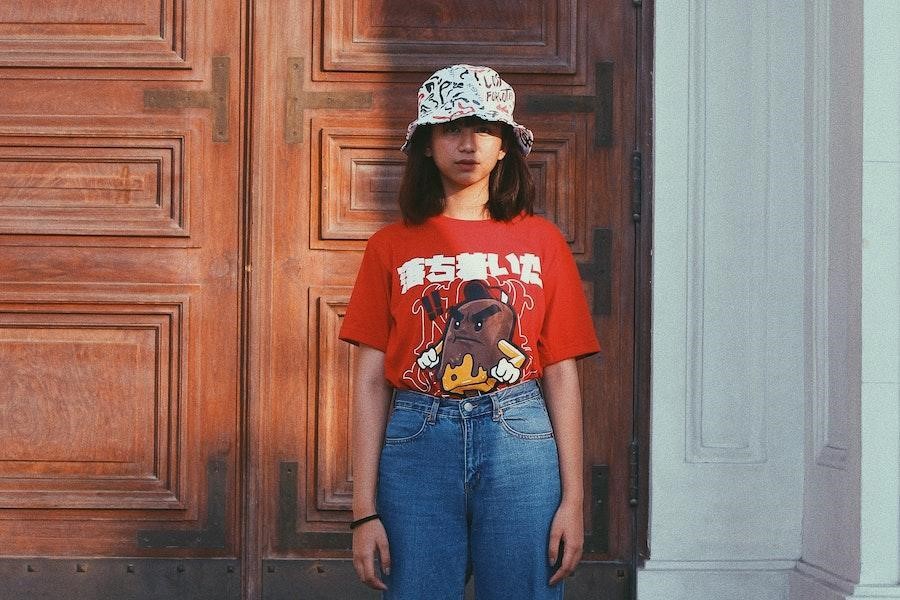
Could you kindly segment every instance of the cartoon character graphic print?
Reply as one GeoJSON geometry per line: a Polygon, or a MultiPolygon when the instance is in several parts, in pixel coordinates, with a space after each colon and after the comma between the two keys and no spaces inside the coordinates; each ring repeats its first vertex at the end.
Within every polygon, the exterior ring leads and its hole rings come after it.
{"type": "Polygon", "coordinates": [[[444,392],[452,394],[463,394],[474,391],[491,392],[500,382],[510,384],[519,380],[526,357],[522,350],[511,342],[517,318],[513,308],[500,299],[493,298],[486,283],[481,281],[469,281],[463,285],[463,301],[449,309],[443,337],[436,345],[429,348],[418,357],[418,365],[423,368],[436,368],[439,383],[444,392]]]}
{"type": "Polygon", "coordinates": [[[437,395],[465,395],[477,392],[486,393],[499,387],[523,381],[536,373],[531,361],[532,343],[522,331],[519,316],[535,308],[535,290],[542,287],[539,257],[529,254],[499,256],[495,254],[475,252],[451,256],[436,255],[432,257],[411,259],[398,269],[402,293],[415,293],[418,297],[412,304],[412,319],[420,318],[422,337],[414,352],[414,363],[403,373],[403,379],[414,389],[437,395]]]}

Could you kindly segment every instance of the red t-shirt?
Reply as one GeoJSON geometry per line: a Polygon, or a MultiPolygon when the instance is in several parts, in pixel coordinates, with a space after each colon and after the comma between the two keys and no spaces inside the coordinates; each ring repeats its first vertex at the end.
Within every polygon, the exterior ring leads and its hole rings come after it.
{"type": "Polygon", "coordinates": [[[490,220],[472,221],[436,216],[417,226],[394,223],[373,234],[368,243],[339,335],[341,340],[370,346],[385,352],[385,377],[394,387],[438,395],[461,395],[473,391],[487,392],[541,376],[542,367],[565,359],[587,356],[600,350],[575,263],[559,228],[543,218],[525,215],[506,222],[490,220]]]}

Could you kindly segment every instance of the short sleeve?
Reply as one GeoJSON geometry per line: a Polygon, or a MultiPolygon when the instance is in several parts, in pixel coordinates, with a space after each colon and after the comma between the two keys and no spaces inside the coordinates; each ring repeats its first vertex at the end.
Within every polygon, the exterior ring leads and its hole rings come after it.
{"type": "Polygon", "coordinates": [[[594,329],[592,318],[586,301],[578,268],[565,241],[557,230],[552,237],[553,245],[549,253],[549,261],[543,275],[545,298],[545,314],[538,343],[538,349],[542,367],[570,358],[582,358],[598,352],[600,348],[594,329]]]}
{"type": "Polygon", "coordinates": [[[390,330],[390,304],[391,274],[382,258],[377,240],[373,237],[367,245],[346,312],[339,333],[339,338],[350,343],[367,345],[386,352],[390,330]]]}

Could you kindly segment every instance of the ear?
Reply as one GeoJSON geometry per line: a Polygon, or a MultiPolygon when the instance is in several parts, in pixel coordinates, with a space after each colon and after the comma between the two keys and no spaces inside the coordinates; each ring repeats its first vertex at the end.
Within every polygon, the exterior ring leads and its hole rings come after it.
{"type": "Polygon", "coordinates": [[[502,160],[505,158],[506,154],[506,150],[502,149],[498,151],[498,160],[502,160]]]}
{"type": "Polygon", "coordinates": [[[428,146],[424,149],[423,154],[427,157],[432,157],[432,148],[429,146],[428,146]]]}

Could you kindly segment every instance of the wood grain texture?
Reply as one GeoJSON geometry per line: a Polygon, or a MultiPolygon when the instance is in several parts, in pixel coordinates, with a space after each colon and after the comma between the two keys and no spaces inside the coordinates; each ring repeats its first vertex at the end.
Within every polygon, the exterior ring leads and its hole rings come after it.
{"type": "Polygon", "coordinates": [[[182,333],[189,300],[185,298],[170,303],[146,304],[99,302],[74,305],[0,302],[0,351],[6,359],[0,364],[0,376],[7,384],[0,393],[5,419],[0,423],[3,457],[0,461],[0,504],[6,508],[172,509],[184,507],[179,497],[184,461],[179,461],[177,428],[182,410],[184,382],[180,380],[188,359],[182,333]]]}
{"type": "Polygon", "coordinates": [[[405,71],[421,71],[423,64],[481,63],[488,56],[498,69],[531,73],[574,73],[577,44],[582,41],[575,35],[579,14],[578,4],[569,0],[518,0],[511,2],[457,0],[408,3],[401,0],[337,0],[317,5],[316,19],[322,22],[322,63],[324,71],[350,72],[369,71],[382,72],[405,71]]]}
{"type": "Polygon", "coordinates": [[[353,128],[329,126],[314,118],[312,125],[318,131],[321,149],[312,151],[319,157],[321,167],[312,166],[321,183],[312,198],[315,207],[311,216],[312,247],[319,249],[335,249],[349,246],[344,240],[358,240],[352,247],[360,248],[372,233],[399,218],[396,200],[405,161],[402,153],[398,150],[404,141],[397,130],[367,128],[362,126],[353,128]]]}
{"type": "Polygon", "coordinates": [[[95,0],[64,1],[60,0],[46,0],[42,2],[22,2],[4,3],[0,8],[0,67],[72,67],[185,68],[189,2],[182,0],[130,0],[112,3],[95,0]]]}
{"type": "Polygon", "coordinates": [[[55,136],[0,134],[0,233],[32,234],[188,237],[190,208],[186,206],[184,157],[186,142],[185,137],[140,137],[123,130],[118,137],[87,136],[78,132],[55,136]]]}
{"type": "Polygon", "coordinates": [[[350,289],[310,289],[310,306],[316,307],[310,316],[310,357],[309,364],[310,384],[315,386],[314,401],[308,404],[314,412],[309,419],[315,423],[315,431],[311,432],[316,462],[314,469],[307,469],[308,474],[315,474],[315,481],[308,482],[309,489],[315,489],[317,494],[308,496],[307,518],[326,521],[340,519],[351,508],[352,494],[352,469],[349,432],[353,393],[352,378],[356,348],[338,340],[338,333],[349,299],[350,289]]]}
{"type": "Polygon", "coordinates": [[[214,115],[205,108],[147,109],[143,96],[147,89],[213,90],[211,56],[230,56],[227,108],[231,122],[238,124],[241,88],[241,2],[189,3],[179,0],[129,0],[119,3],[27,0],[0,7],[0,210],[0,374],[9,383],[0,394],[0,546],[5,554],[35,556],[234,556],[239,550],[239,373],[241,255],[240,126],[227,142],[214,142],[214,115]],[[221,511],[221,543],[214,548],[141,547],[138,531],[204,531],[210,508],[221,511]],[[208,463],[215,458],[227,471],[221,501],[210,502],[208,463]]]}

